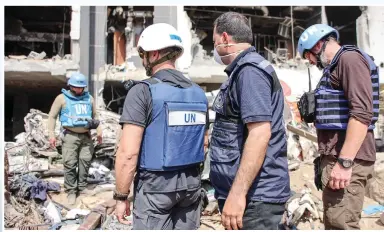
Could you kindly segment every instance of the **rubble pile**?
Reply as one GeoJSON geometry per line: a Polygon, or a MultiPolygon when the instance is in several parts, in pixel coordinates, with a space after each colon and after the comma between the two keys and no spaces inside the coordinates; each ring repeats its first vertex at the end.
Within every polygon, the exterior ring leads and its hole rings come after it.
{"type": "Polygon", "coordinates": [[[35,174],[26,174],[22,175],[14,175],[9,178],[9,191],[11,192],[11,196],[7,198],[4,210],[5,220],[5,228],[33,229],[43,225],[52,225],[55,221],[52,213],[47,212],[49,200],[47,196],[47,191],[59,192],[61,189],[60,184],[54,182],[41,180],[35,174]]]}
{"type": "MultiPolygon", "coordinates": [[[[48,126],[48,115],[38,110],[31,109],[24,119],[25,132],[21,133],[15,137],[15,142],[6,142],[4,147],[7,164],[5,175],[8,177],[6,190],[7,202],[5,206],[5,224],[6,228],[30,229],[49,229],[72,228],[79,227],[85,217],[91,212],[84,209],[74,209],[72,210],[57,202],[54,202],[48,192],[59,193],[62,189],[64,172],[63,168],[61,151],[62,145],[61,140],[62,136],[62,132],[59,121],[56,122],[55,135],[57,139],[56,147],[52,148],[49,143],[48,126]],[[46,181],[44,177],[56,177],[60,177],[53,180],[60,182],[46,181]]],[[[98,145],[96,129],[91,131],[91,136],[95,146],[95,156],[92,162],[87,180],[90,185],[96,185],[90,197],[99,193],[113,190],[115,185],[114,171],[112,171],[114,157],[116,152],[121,129],[119,122],[120,115],[104,110],[99,110],[98,114],[102,129],[103,134],[102,139],[102,143],[98,145]]]]}
{"type": "Polygon", "coordinates": [[[118,144],[121,134],[121,127],[119,123],[120,115],[113,112],[102,109],[98,109],[98,116],[101,123],[102,133],[102,143],[99,145],[97,141],[96,130],[91,131],[92,138],[94,142],[95,148],[95,153],[94,153],[96,157],[114,157],[117,150],[118,144]]]}
{"type": "MultiPolygon", "coordinates": [[[[48,170],[48,159],[56,159],[61,157],[61,139],[59,139],[62,135],[59,121],[56,122],[55,135],[57,139],[57,143],[56,148],[52,148],[49,143],[47,122],[48,124],[48,115],[38,110],[31,109],[24,119],[25,132],[20,134],[15,137],[16,142],[5,142],[5,151],[8,155],[9,159],[11,173],[15,172],[20,173],[28,171],[44,171],[48,170]]],[[[95,157],[106,157],[113,158],[116,152],[118,141],[120,135],[121,127],[119,124],[119,115],[105,110],[101,110],[98,112],[101,123],[103,135],[102,142],[100,145],[97,141],[96,130],[92,130],[91,133],[92,138],[95,144],[95,157]]]]}
{"type": "MultiPolygon", "coordinates": [[[[6,142],[5,149],[10,156],[21,155],[26,155],[28,154],[36,156],[58,156],[57,148],[51,148],[49,143],[48,136],[48,129],[47,127],[48,115],[43,113],[39,110],[31,109],[29,113],[25,116],[24,121],[25,132],[20,134],[15,137],[16,142],[6,142]]],[[[59,128],[56,128],[55,133],[57,135],[59,135],[59,128]]],[[[58,140],[57,146],[61,148],[61,141],[58,140]]],[[[56,125],[60,125],[58,121],[56,125]]]]}
{"type": "Polygon", "coordinates": [[[315,229],[313,222],[313,220],[319,220],[323,221],[323,204],[321,200],[312,195],[310,189],[303,189],[301,193],[296,193],[287,201],[286,206],[286,210],[283,217],[283,225],[288,229],[296,229],[298,224],[303,221],[309,221],[311,225],[311,229],[315,229]]]}

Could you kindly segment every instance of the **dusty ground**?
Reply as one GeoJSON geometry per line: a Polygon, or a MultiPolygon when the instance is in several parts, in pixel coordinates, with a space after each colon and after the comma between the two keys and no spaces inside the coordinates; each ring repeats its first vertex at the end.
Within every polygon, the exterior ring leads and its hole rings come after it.
{"type": "MultiPolygon", "coordinates": [[[[315,186],[313,184],[313,165],[302,163],[298,170],[290,172],[291,184],[292,190],[298,192],[305,188],[305,185],[310,186],[313,195],[321,199],[321,192],[316,190],[315,186]]],[[[63,191],[59,194],[50,194],[53,200],[60,203],[69,208],[75,208],[88,209],[90,210],[97,205],[111,198],[112,196],[112,191],[105,191],[92,196],[79,196],[75,206],[68,205],[66,199],[66,195],[63,191]]],[[[384,226],[379,219],[380,215],[369,216],[362,214],[361,229],[366,230],[384,230],[384,226]]],[[[224,229],[221,225],[220,220],[220,216],[218,214],[211,216],[202,216],[200,230],[220,230],[224,229]]],[[[304,230],[311,230],[311,226],[309,222],[300,222],[297,229],[304,230]]],[[[366,196],[364,206],[365,207],[372,205],[379,204],[366,196]]],[[[319,230],[324,229],[322,223],[318,220],[314,222],[314,229],[319,230]]],[[[55,179],[51,179],[49,180],[60,182],[62,183],[62,178],[55,179]]],[[[61,228],[64,229],[76,229],[76,225],[71,225],[71,228],[61,228]]]]}

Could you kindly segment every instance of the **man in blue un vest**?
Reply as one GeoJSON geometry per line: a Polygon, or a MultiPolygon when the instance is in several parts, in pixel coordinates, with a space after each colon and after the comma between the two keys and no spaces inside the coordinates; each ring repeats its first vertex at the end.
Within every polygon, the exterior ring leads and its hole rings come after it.
{"type": "Polygon", "coordinates": [[[321,184],[319,184],[323,191],[324,215],[325,229],[360,229],[359,223],[364,200],[366,182],[371,176],[376,158],[375,143],[373,131],[379,112],[379,80],[378,69],[372,58],[363,51],[354,46],[346,45],[342,46],[338,44],[339,32],[330,26],[323,24],[317,24],[311,26],[304,31],[298,42],[298,51],[302,57],[308,59],[310,63],[323,70],[323,75],[315,92],[316,111],[314,123],[317,129],[317,133],[320,157],[320,168],[321,184]]]}
{"type": "Polygon", "coordinates": [[[113,196],[117,201],[116,212],[118,219],[121,223],[129,223],[123,216],[130,215],[130,203],[127,199],[132,181],[134,181],[133,224],[133,229],[174,229],[191,230],[198,229],[200,225],[201,204],[200,206],[201,190],[200,164],[204,161],[204,143],[207,143],[208,115],[208,103],[204,91],[197,85],[193,83],[180,72],[175,69],[175,62],[183,53],[183,47],[181,37],[175,28],[168,24],[162,23],[157,23],[146,28],[140,36],[138,43],[138,50],[149,78],[131,87],[127,94],[120,122],[124,128],[117,153],[115,166],[116,174],[116,189],[113,196]]]}
{"type": "Polygon", "coordinates": [[[258,54],[252,45],[253,35],[247,18],[238,13],[228,12],[218,17],[214,23],[214,57],[216,62],[226,66],[225,71],[229,78],[220,86],[220,91],[213,104],[213,109],[216,114],[211,140],[210,169],[210,179],[215,191],[215,196],[218,200],[220,210],[222,214],[222,224],[227,229],[277,230],[285,209],[285,204],[290,196],[290,186],[287,156],[287,142],[283,117],[284,103],[283,91],[274,69],[268,61],[258,54]]]}
{"type": "Polygon", "coordinates": [[[77,194],[81,193],[86,194],[90,192],[86,189],[87,184],[86,180],[93,155],[94,148],[90,133],[90,129],[97,129],[97,134],[98,142],[101,143],[102,133],[96,115],[96,109],[93,98],[85,89],[87,86],[87,79],[82,73],[74,73],[68,81],[69,90],[63,89],[61,94],[57,96],[52,105],[49,114],[48,122],[49,140],[52,147],[56,147],[55,126],[57,116],[59,115],[61,125],[64,129],[62,140],[62,147],[63,163],[65,172],[64,179],[64,186],[65,190],[68,194],[68,204],[75,204],[76,200],[77,194]]]}

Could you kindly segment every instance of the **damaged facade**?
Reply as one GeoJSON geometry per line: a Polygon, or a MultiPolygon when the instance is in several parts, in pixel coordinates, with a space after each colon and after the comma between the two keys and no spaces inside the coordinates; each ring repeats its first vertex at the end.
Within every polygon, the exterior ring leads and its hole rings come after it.
{"type": "MultiPolygon", "coordinates": [[[[33,192],[41,179],[52,176],[63,176],[60,143],[55,150],[49,147],[46,125],[47,114],[54,99],[66,85],[66,81],[72,72],[80,71],[89,77],[89,89],[96,101],[103,128],[103,143],[95,146],[95,159],[89,174],[89,183],[100,184],[104,189],[95,189],[95,193],[112,190],[114,181],[113,161],[119,139],[120,127],[118,123],[126,93],[122,82],[129,79],[140,80],[147,78],[136,48],[140,32],[153,23],[166,22],[176,27],[181,34],[185,49],[183,56],[177,62],[177,68],[204,89],[211,106],[220,86],[227,78],[223,67],[213,61],[213,46],[212,39],[213,21],[222,13],[229,11],[239,12],[247,16],[254,33],[254,45],[259,53],[272,62],[284,89],[286,104],[285,118],[287,127],[289,158],[289,167],[293,172],[317,157],[317,141],[314,127],[302,124],[297,109],[297,98],[308,89],[308,72],[313,89],[321,77],[321,72],[315,67],[311,67],[295,53],[298,38],[305,28],[314,23],[327,23],[340,31],[341,43],[357,45],[375,58],[375,63],[380,67],[382,102],[384,97],[384,58],[382,41],[384,37],[384,7],[370,6],[365,7],[273,6],[92,6],[85,7],[71,6],[48,6],[24,7],[5,7],[5,58],[4,63],[5,79],[5,137],[7,142],[5,148],[9,168],[10,180],[9,193],[19,191],[20,183],[24,183],[26,192],[33,192]],[[36,176],[27,175],[30,171],[39,174],[36,176]]],[[[33,220],[52,226],[60,222],[64,226],[66,221],[84,219],[84,215],[90,215],[94,207],[86,207],[87,211],[72,211],[64,206],[47,204],[43,208],[25,202],[18,196],[14,196],[12,205],[18,205],[16,217],[7,219],[9,228],[32,224],[33,220]],[[42,216],[48,209],[57,216],[45,221],[42,216]],[[20,221],[20,216],[28,210],[29,220],[20,221]]],[[[296,224],[307,209],[316,221],[322,217],[321,201],[311,195],[310,191],[302,191],[292,199],[293,204],[287,208],[287,223],[296,224]]],[[[204,163],[203,179],[206,183],[206,200],[202,221],[209,229],[214,223],[208,217],[217,215],[217,204],[214,199],[212,190],[209,186],[209,158],[204,163]]],[[[380,202],[382,197],[377,190],[384,182],[383,172],[378,165],[376,179],[368,188],[366,195],[380,202]]],[[[118,228],[116,218],[93,214],[99,221],[97,226],[106,229],[118,228]]],[[[381,141],[384,150],[384,108],[375,131],[376,139],[381,141]]],[[[108,213],[113,205],[93,204],[108,213]]],[[[72,224],[85,226],[86,220],[72,224]]],[[[215,114],[210,110],[210,121],[214,120],[215,114]]],[[[57,188],[46,187],[46,191],[57,191],[57,188]]],[[[60,128],[56,128],[56,135],[60,137],[60,128]]],[[[92,135],[96,145],[96,135],[93,131],[92,135]]],[[[47,193],[52,202],[56,198],[47,193]]],[[[27,198],[35,198],[30,193],[27,198]]],[[[47,181],[43,185],[50,186],[47,181]]]]}

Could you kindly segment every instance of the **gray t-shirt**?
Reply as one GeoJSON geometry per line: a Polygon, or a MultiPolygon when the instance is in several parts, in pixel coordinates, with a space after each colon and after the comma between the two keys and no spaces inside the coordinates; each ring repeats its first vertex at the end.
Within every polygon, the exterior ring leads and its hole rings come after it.
{"type": "MultiPolygon", "coordinates": [[[[184,170],[180,171],[155,172],[149,171],[138,171],[138,176],[143,187],[145,192],[173,192],[183,190],[194,190],[200,187],[201,178],[199,164],[195,167],[190,167],[184,170]]],[[[145,127],[151,123],[152,117],[152,100],[149,86],[143,83],[138,83],[129,90],[126,97],[122,115],[120,119],[120,124],[122,125],[127,123],[145,127]]],[[[180,72],[172,69],[165,69],[159,71],[153,76],[165,83],[175,87],[184,88],[190,87],[193,83],[180,72]]],[[[208,129],[209,125],[209,116],[207,112],[207,124],[206,128],[208,129]]]]}

